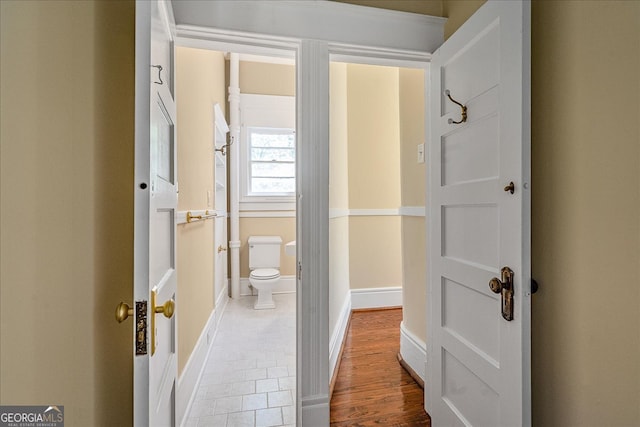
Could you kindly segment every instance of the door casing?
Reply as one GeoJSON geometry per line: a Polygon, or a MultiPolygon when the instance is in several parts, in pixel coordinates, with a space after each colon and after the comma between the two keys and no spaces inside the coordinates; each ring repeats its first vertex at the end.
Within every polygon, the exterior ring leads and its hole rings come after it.
{"type": "MultiPolygon", "coordinates": [[[[241,31],[227,27],[232,24],[223,20],[225,6],[232,9],[242,2],[175,3],[185,8],[216,4],[217,12],[206,27],[182,24],[179,19],[185,13],[177,13],[177,44],[181,46],[246,53],[294,57],[296,61],[297,82],[296,101],[298,141],[303,141],[297,149],[297,261],[299,268],[297,288],[297,425],[329,425],[329,294],[327,284],[329,279],[329,63],[331,59],[351,62],[417,68],[426,68],[425,79],[428,75],[430,52],[442,43],[444,18],[425,17],[421,25],[428,27],[427,36],[420,42],[416,41],[414,27],[416,16],[392,11],[374,10],[374,18],[391,26],[396,46],[376,47],[385,45],[379,31],[362,31],[363,25],[376,25],[369,19],[364,23],[360,20],[362,9],[356,6],[325,4],[330,2],[316,2],[326,6],[329,14],[347,10],[359,12],[344,22],[342,40],[336,40],[336,34],[314,12],[307,2],[292,5],[286,13],[314,28],[298,29],[299,37],[287,37],[262,31],[248,16],[241,31]],[[310,31],[315,31],[316,37],[312,40],[303,37],[310,31]],[[354,37],[361,40],[354,46],[354,37]],[[413,50],[399,48],[409,45],[413,50]]],[[[261,1],[252,4],[263,14],[270,14],[281,7],[279,2],[261,1]]],[[[428,115],[427,95],[425,92],[425,111],[428,115]]],[[[201,10],[198,17],[207,15],[201,10]]],[[[236,10],[227,10],[232,15],[236,10]]]]}

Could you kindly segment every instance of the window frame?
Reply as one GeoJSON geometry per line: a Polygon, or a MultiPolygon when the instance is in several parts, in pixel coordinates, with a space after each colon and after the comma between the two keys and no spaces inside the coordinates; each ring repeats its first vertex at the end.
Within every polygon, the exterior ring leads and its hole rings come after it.
{"type": "MultiPolygon", "coordinates": [[[[246,151],[247,182],[246,197],[265,197],[270,198],[291,197],[295,197],[295,152],[296,150],[295,129],[291,128],[256,126],[246,127],[246,151]],[[253,165],[262,163],[291,164],[293,168],[294,189],[290,192],[258,192],[252,191],[253,169],[253,165]],[[293,148],[283,147],[274,147],[269,149],[293,150],[293,161],[275,160],[269,162],[257,160],[253,160],[251,151],[254,147],[252,144],[252,135],[256,133],[275,135],[293,135],[294,139],[294,144],[293,148]]],[[[271,177],[273,178],[289,178],[284,176],[279,177],[271,177]]],[[[268,177],[257,177],[260,178],[270,178],[268,177]]]]}
{"type": "Polygon", "coordinates": [[[240,132],[240,154],[239,183],[240,188],[239,203],[241,211],[296,211],[296,200],[295,191],[290,194],[275,193],[267,195],[263,194],[251,194],[250,189],[251,170],[250,145],[249,137],[251,129],[285,130],[287,132],[292,132],[296,137],[295,148],[297,152],[298,143],[295,131],[295,96],[285,96],[250,94],[240,94],[241,127],[240,132]]]}

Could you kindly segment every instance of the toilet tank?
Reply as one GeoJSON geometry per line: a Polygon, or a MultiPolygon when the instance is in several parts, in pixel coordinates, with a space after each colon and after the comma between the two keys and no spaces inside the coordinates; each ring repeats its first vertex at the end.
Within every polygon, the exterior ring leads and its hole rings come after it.
{"type": "Polygon", "coordinates": [[[281,237],[277,236],[250,236],[248,240],[249,248],[249,267],[251,270],[259,268],[274,268],[279,269],[280,265],[280,256],[282,241],[281,237]]]}

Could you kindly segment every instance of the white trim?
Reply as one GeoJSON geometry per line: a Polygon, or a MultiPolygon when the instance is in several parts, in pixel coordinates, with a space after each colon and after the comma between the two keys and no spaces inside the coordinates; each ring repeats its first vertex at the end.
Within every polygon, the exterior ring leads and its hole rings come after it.
{"type": "Polygon", "coordinates": [[[425,382],[426,362],[426,343],[421,340],[414,334],[407,329],[403,320],[400,326],[400,353],[403,359],[412,370],[425,382]]]}
{"type": "Polygon", "coordinates": [[[346,217],[359,216],[396,216],[400,215],[400,209],[329,209],[329,218],[333,219],[334,218],[346,217]]]}
{"type": "Polygon", "coordinates": [[[347,328],[351,313],[351,295],[349,291],[346,295],[343,305],[340,311],[338,320],[331,335],[330,346],[329,369],[330,373],[329,377],[332,378],[337,365],[341,347],[346,337],[347,328]]]}
{"type": "Polygon", "coordinates": [[[299,422],[295,425],[310,426],[328,426],[329,424],[327,419],[329,414],[329,400],[328,395],[316,395],[304,397],[300,402],[301,408],[301,412],[299,415],[299,422]]]}
{"type": "Polygon", "coordinates": [[[296,425],[305,426],[330,425],[329,400],[329,287],[329,216],[329,56],[328,47],[325,42],[314,40],[302,40],[296,68],[297,78],[297,128],[298,140],[296,166],[298,220],[296,221],[298,290],[297,310],[297,338],[297,402],[300,402],[296,425]]]}
{"type": "Polygon", "coordinates": [[[399,215],[404,216],[421,217],[425,217],[426,212],[424,206],[402,206],[399,210],[399,215]]]}
{"type": "MultiPolygon", "coordinates": [[[[292,217],[296,217],[296,210],[256,210],[254,211],[239,211],[239,218],[269,218],[292,217]]],[[[293,204],[293,205],[295,209],[295,204],[293,204]]]]}
{"type": "Polygon", "coordinates": [[[349,209],[349,216],[399,216],[399,209],[349,209]]]}
{"type": "Polygon", "coordinates": [[[216,305],[210,315],[205,326],[202,330],[197,342],[177,382],[176,399],[176,418],[181,426],[185,425],[191,407],[194,401],[199,384],[204,372],[205,367],[218,329],[219,322],[223,314],[228,298],[224,298],[227,293],[223,293],[221,298],[216,301],[216,305]]]}
{"type": "Polygon", "coordinates": [[[241,211],[254,210],[286,210],[295,209],[295,191],[291,193],[265,194],[255,194],[249,192],[251,176],[249,149],[250,129],[262,129],[267,132],[271,129],[278,129],[283,133],[292,135],[297,140],[295,133],[296,115],[296,103],[295,96],[267,95],[240,93],[240,120],[239,153],[239,183],[240,187],[239,202],[239,207],[241,211]]]}
{"type": "Polygon", "coordinates": [[[348,217],[349,215],[349,209],[335,209],[331,208],[333,209],[329,209],[329,218],[332,219],[344,217],[348,217]]]}
{"type": "MultiPolygon", "coordinates": [[[[297,221],[297,255],[300,291],[297,300],[297,327],[297,426],[329,425],[328,372],[329,335],[328,324],[328,209],[329,71],[329,46],[325,40],[335,40],[346,45],[376,46],[383,49],[400,49],[404,52],[433,52],[443,41],[445,19],[367,8],[324,1],[198,2],[184,2],[174,3],[174,11],[179,23],[177,44],[194,47],[243,53],[273,54],[285,57],[297,56],[297,134],[305,143],[298,147],[297,178],[297,210],[303,221],[297,221]],[[350,13],[343,13],[346,8],[351,8],[350,13]],[[373,18],[368,11],[380,16],[373,18]],[[266,15],[275,19],[263,19],[266,15]]],[[[392,52],[376,52],[375,61],[385,58],[400,59],[392,52]]],[[[332,49],[337,53],[338,47],[332,45],[332,49]]]]}
{"type": "Polygon", "coordinates": [[[218,296],[216,297],[214,310],[216,319],[215,321],[216,329],[217,333],[217,325],[219,325],[223,313],[226,308],[227,304],[229,300],[229,294],[228,290],[229,288],[229,280],[228,278],[224,280],[225,284],[220,291],[218,296]]]}
{"type": "Polygon", "coordinates": [[[369,216],[406,216],[425,217],[425,206],[403,206],[396,209],[340,209],[338,208],[329,210],[329,218],[332,219],[344,217],[369,216]]]}
{"type": "MultiPolygon", "coordinates": [[[[296,279],[294,275],[290,276],[281,276],[280,280],[275,284],[273,290],[272,288],[272,293],[276,294],[283,293],[296,293],[296,279]]],[[[240,296],[245,296],[258,295],[255,291],[252,294],[252,290],[249,285],[249,278],[244,278],[240,278],[240,296]]]]}
{"type": "Polygon", "coordinates": [[[425,52],[405,51],[394,49],[389,49],[373,47],[354,46],[343,44],[330,44],[330,60],[333,62],[343,62],[353,64],[360,64],[423,69],[427,67],[425,63],[429,62],[432,55],[425,52]]]}
{"type": "Polygon", "coordinates": [[[377,308],[402,306],[402,286],[390,286],[387,287],[355,289],[351,289],[351,303],[352,309],[358,309],[377,308]]]}
{"type": "Polygon", "coordinates": [[[174,2],[173,6],[177,24],[179,36],[184,36],[183,30],[198,27],[220,28],[233,32],[249,32],[286,38],[291,37],[302,39],[340,42],[346,45],[375,46],[385,49],[396,49],[404,51],[433,52],[444,42],[444,26],[446,18],[326,1],[285,1],[279,0],[245,1],[202,1],[174,2]]]}
{"type": "MultiPolygon", "coordinates": [[[[260,55],[254,54],[239,54],[239,62],[248,62],[265,63],[279,65],[286,65],[295,66],[295,60],[292,58],[288,58],[269,56],[260,55]]],[[[228,58],[229,54],[224,57],[228,58]]]]}

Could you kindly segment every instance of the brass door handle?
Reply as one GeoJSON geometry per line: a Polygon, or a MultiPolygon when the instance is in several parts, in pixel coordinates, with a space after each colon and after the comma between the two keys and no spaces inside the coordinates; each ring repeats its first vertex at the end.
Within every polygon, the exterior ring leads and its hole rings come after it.
{"type": "Polygon", "coordinates": [[[509,194],[514,194],[515,188],[515,186],[513,182],[511,182],[506,186],[504,187],[504,191],[507,192],[511,193],[509,194]]]}
{"type": "Polygon", "coordinates": [[[154,307],[154,311],[156,314],[161,313],[167,318],[171,318],[173,316],[175,309],[175,302],[171,299],[166,301],[163,305],[154,307]]]}
{"type": "Polygon", "coordinates": [[[219,253],[223,251],[227,251],[227,248],[222,246],[223,245],[220,245],[217,250],[218,254],[219,253]]]}
{"type": "Polygon", "coordinates": [[[134,315],[134,309],[127,304],[123,302],[120,302],[116,308],[115,317],[118,323],[121,323],[129,317],[134,315]]]}
{"type": "Polygon", "coordinates": [[[154,355],[157,347],[156,334],[155,318],[155,314],[162,313],[166,318],[171,319],[175,311],[175,303],[173,299],[168,300],[163,304],[157,307],[156,304],[157,293],[154,289],[151,293],[151,305],[153,314],[151,316],[151,356],[154,355]]]}

